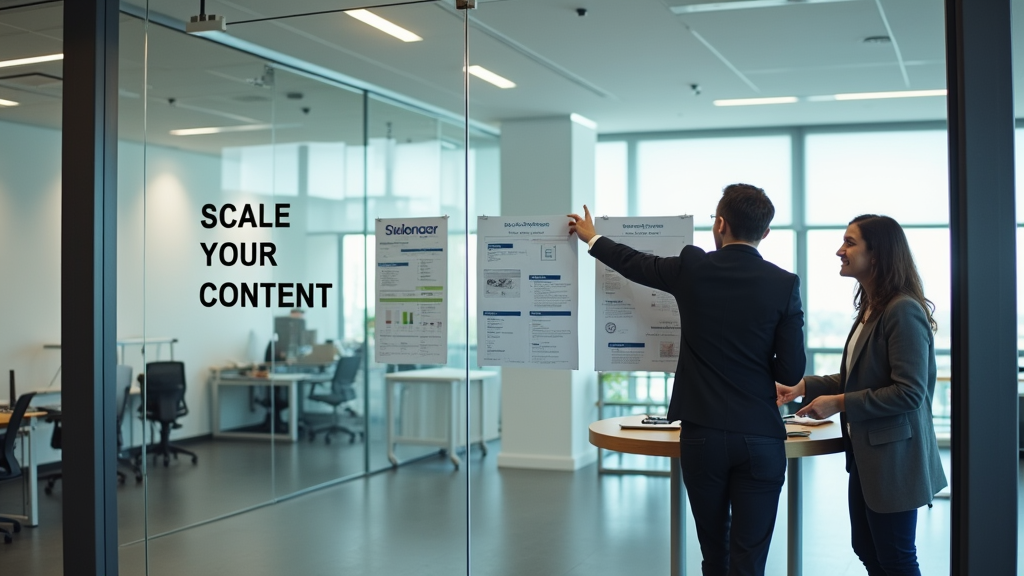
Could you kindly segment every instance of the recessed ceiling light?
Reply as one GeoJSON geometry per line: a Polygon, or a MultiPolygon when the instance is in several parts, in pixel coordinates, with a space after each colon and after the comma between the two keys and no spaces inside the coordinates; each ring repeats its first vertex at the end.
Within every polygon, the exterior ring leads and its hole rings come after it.
{"type": "Polygon", "coordinates": [[[515,83],[479,65],[471,65],[468,69],[469,74],[473,75],[498,87],[504,89],[512,88],[516,86],[515,83]]]}
{"type": "Polygon", "coordinates": [[[852,100],[885,99],[892,98],[905,98],[922,97],[943,96],[947,96],[947,90],[943,89],[937,90],[896,91],[882,92],[850,93],[834,95],[834,99],[839,101],[852,100]]]}
{"type": "Polygon", "coordinates": [[[9,100],[1,99],[0,100],[0,106],[7,107],[12,107],[21,105],[18,102],[9,100]]]}
{"type": "Polygon", "coordinates": [[[713,103],[716,106],[741,106],[758,105],[785,104],[796,103],[799,99],[793,96],[788,96],[784,97],[773,97],[757,98],[735,99],[726,99],[714,100],[713,103]]]}
{"type": "Polygon", "coordinates": [[[65,57],[63,53],[58,54],[52,54],[48,55],[24,58],[2,61],[0,61],[0,68],[9,67],[61,60],[65,57]]]}
{"type": "Polygon", "coordinates": [[[812,4],[851,1],[853,0],[801,0],[797,1],[791,0],[733,0],[724,2],[708,2],[688,4],[670,7],[671,11],[676,14],[681,14],[746,9],[762,8],[784,6],[791,6],[799,4],[812,4]]]}
{"type": "Polygon", "coordinates": [[[212,127],[205,127],[170,130],[171,135],[181,136],[202,135],[224,133],[266,130],[274,128],[272,124],[248,124],[243,125],[212,127]]]}
{"type": "Polygon", "coordinates": [[[360,9],[356,10],[346,11],[344,13],[371,26],[376,28],[405,42],[413,42],[420,41],[423,39],[414,33],[395,24],[365,9],[360,9]]]}

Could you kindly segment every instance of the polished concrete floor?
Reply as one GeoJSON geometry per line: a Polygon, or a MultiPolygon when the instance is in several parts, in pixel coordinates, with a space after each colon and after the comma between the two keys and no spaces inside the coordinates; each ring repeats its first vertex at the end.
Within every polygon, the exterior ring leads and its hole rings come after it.
{"type": "MultiPolygon", "coordinates": [[[[496,465],[497,442],[488,457],[474,449],[466,466],[456,472],[446,459],[434,455],[399,468],[321,489],[267,506],[141,542],[147,521],[151,535],[269,500],[273,492],[308,487],[333,474],[344,474],[350,461],[362,466],[362,446],[309,444],[282,446],[275,452],[274,485],[269,479],[268,445],[255,442],[206,442],[195,444],[201,462],[195,468],[185,459],[150,471],[148,512],[142,505],[143,487],[130,482],[119,489],[121,575],[155,575],[305,575],[466,574],[468,564],[475,575],[582,575],[669,574],[669,481],[667,477],[599,475],[595,465],[570,473],[500,469],[496,465]]],[[[866,573],[850,549],[845,501],[846,479],[841,455],[807,458],[804,467],[804,574],[842,575],[866,573]]],[[[42,524],[20,533],[13,544],[0,547],[0,565],[6,574],[61,575],[60,485],[51,496],[42,496],[42,524]]],[[[918,545],[923,575],[948,574],[950,501],[937,499],[934,508],[919,511],[918,545]]],[[[786,574],[786,497],[784,489],[767,574],[786,574]]],[[[692,524],[688,526],[687,573],[698,575],[700,557],[692,524]]],[[[17,481],[0,485],[0,509],[11,509],[21,489],[17,481]]],[[[608,465],[634,464],[610,458],[608,465]]]]}

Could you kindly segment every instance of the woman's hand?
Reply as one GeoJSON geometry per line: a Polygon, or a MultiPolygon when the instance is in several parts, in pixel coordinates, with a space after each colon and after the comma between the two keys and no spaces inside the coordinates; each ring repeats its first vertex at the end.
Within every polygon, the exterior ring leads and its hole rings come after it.
{"type": "Polygon", "coordinates": [[[803,378],[794,386],[790,387],[776,382],[777,398],[777,405],[780,406],[792,401],[801,396],[805,396],[805,382],[803,378]]]}
{"type": "Polygon", "coordinates": [[[796,416],[808,416],[815,419],[826,419],[835,414],[845,410],[845,397],[842,393],[838,395],[832,395],[820,396],[816,398],[808,405],[802,408],[797,412],[796,416]]]}

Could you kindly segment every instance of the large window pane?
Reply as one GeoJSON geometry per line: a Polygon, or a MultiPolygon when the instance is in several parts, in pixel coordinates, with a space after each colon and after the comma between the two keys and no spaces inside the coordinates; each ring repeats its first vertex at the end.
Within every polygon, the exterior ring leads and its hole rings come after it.
{"type": "MultiPolygon", "coordinates": [[[[764,259],[790,272],[795,272],[795,233],[791,230],[774,230],[759,244],[758,249],[764,259]]],[[[699,247],[706,251],[715,250],[714,238],[710,229],[696,230],[694,234],[694,245],[699,247]]]]}
{"type": "Polygon", "coordinates": [[[776,210],[774,225],[781,226],[792,223],[791,198],[791,141],[788,135],[743,137],[652,140],[639,142],[637,154],[638,204],[639,215],[674,214],[694,214],[696,225],[701,225],[706,215],[714,214],[724,186],[742,181],[763,188],[772,200],[776,210]]]}
{"type": "MultiPolygon", "coordinates": [[[[839,275],[840,260],[835,254],[841,245],[845,227],[828,230],[813,230],[808,232],[808,301],[805,305],[808,319],[807,330],[809,348],[843,348],[854,317],[853,298],[856,281],[839,275]]],[[[950,344],[950,314],[948,228],[934,229],[907,229],[906,233],[924,286],[925,294],[936,306],[934,317],[938,324],[935,344],[938,349],[948,348],[950,344]]]]}
{"type": "Polygon", "coordinates": [[[877,213],[892,216],[903,224],[942,224],[948,222],[948,185],[946,132],[942,130],[921,130],[917,131],[808,134],[806,142],[806,222],[810,225],[844,225],[858,214],[877,213]]]}

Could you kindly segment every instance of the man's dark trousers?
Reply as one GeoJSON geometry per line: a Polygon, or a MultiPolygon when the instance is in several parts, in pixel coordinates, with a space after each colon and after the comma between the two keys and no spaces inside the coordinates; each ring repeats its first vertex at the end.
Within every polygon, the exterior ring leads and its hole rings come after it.
{"type": "Polygon", "coordinates": [[[787,465],[784,440],[771,437],[723,431],[691,424],[683,421],[680,436],[680,463],[703,554],[702,572],[704,576],[763,576],[777,513],[778,503],[787,465]],[[730,550],[733,561],[730,565],[730,550]]]}

